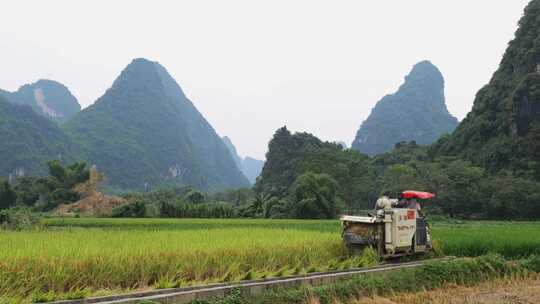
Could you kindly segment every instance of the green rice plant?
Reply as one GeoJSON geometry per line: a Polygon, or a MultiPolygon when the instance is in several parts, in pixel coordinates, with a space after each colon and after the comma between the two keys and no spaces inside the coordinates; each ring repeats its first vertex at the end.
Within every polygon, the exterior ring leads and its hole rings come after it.
{"type": "Polygon", "coordinates": [[[70,300],[83,299],[87,297],[90,293],[91,292],[87,289],[75,289],[66,293],[63,298],[70,300]]]}
{"type": "Polygon", "coordinates": [[[348,259],[343,261],[339,264],[338,269],[343,270],[348,269],[354,267],[351,265],[353,265],[352,261],[348,259]]]}
{"type": "Polygon", "coordinates": [[[355,266],[358,267],[368,267],[377,265],[379,261],[379,256],[374,248],[370,247],[364,249],[357,262],[355,266]]]}
{"type": "MultiPolygon", "coordinates": [[[[331,260],[328,264],[327,269],[330,270],[334,270],[339,269],[340,263],[335,259],[331,260]]],[[[295,267],[294,272],[298,271],[297,270],[295,267]]]]}
{"type": "Polygon", "coordinates": [[[540,223],[526,222],[468,222],[459,225],[447,224],[437,224],[433,225],[433,238],[440,244],[440,248],[445,255],[464,256],[475,256],[484,255],[490,253],[497,253],[509,258],[516,258],[527,257],[534,254],[540,254],[540,223]]]}
{"type": "Polygon", "coordinates": [[[41,303],[50,302],[56,300],[56,295],[53,291],[50,291],[46,292],[36,292],[33,294],[31,299],[32,303],[41,303]]]}
{"type": "Polygon", "coordinates": [[[319,269],[317,267],[313,266],[309,267],[306,271],[306,273],[314,273],[319,271],[319,269]]]}
{"type": "Polygon", "coordinates": [[[301,274],[305,271],[303,265],[301,263],[297,263],[295,267],[293,268],[292,273],[293,275],[297,275],[301,274]]]}
{"type": "Polygon", "coordinates": [[[441,241],[440,239],[433,239],[432,242],[433,256],[436,257],[440,257],[444,256],[444,252],[442,248],[441,241]]]}
{"type": "Polygon", "coordinates": [[[182,284],[181,280],[176,280],[176,279],[164,276],[158,279],[157,282],[154,283],[153,287],[156,289],[162,289],[177,288],[184,284],[182,284]]]}
{"type": "Polygon", "coordinates": [[[522,266],[526,269],[530,271],[536,272],[540,273],[540,255],[533,255],[523,260],[521,263],[522,266]]]}
{"type": "Polygon", "coordinates": [[[272,272],[271,277],[275,277],[277,278],[285,276],[289,274],[290,274],[291,271],[289,271],[288,267],[284,266],[273,273],[272,272]]]}
{"type": "Polygon", "coordinates": [[[247,272],[241,277],[240,281],[241,280],[242,281],[249,280],[253,280],[255,278],[254,274],[251,270],[247,272]]]}

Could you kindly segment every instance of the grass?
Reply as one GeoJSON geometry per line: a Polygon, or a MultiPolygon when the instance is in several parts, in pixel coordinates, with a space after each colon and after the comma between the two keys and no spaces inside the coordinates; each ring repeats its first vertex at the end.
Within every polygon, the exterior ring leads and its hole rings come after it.
{"type": "MultiPolygon", "coordinates": [[[[374,259],[368,253],[363,257],[350,257],[342,245],[340,238],[340,226],[338,221],[269,220],[183,219],[122,219],[54,218],[45,220],[45,231],[0,232],[0,298],[22,301],[76,298],[140,289],[177,287],[214,282],[222,282],[272,277],[362,266],[374,263],[374,259]]],[[[540,223],[478,223],[470,222],[457,224],[437,223],[433,224],[433,236],[447,255],[476,256],[491,252],[497,252],[508,258],[521,257],[540,252],[540,223]]]]}

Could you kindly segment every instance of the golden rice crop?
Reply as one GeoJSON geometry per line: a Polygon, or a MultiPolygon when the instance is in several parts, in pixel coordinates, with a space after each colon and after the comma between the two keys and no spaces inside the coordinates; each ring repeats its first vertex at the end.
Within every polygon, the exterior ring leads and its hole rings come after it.
{"type": "MultiPolygon", "coordinates": [[[[216,221],[208,221],[208,226],[198,225],[206,220],[113,220],[88,219],[80,221],[89,228],[72,227],[68,228],[52,227],[44,231],[0,232],[0,297],[28,297],[37,292],[59,294],[85,290],[92,293],[102,290],[126,290],[153,287],[169,287],[194,283],[226,281],[243,279],[249,273],[252,278],[267,276],[277,273],[300,272],[314,267],[323,271],[330,263],[338,264],[348,257],[341,243],[337,232],[324,230],[325,222],[306,222],[307,229],[289,229],[284,221],[273,222],[270,226],[266,221],[232,220],[228,224],[216,225],[216,221]]],[[[293,221],[292,225],[302,225],[302,221],[293,221]]]]}

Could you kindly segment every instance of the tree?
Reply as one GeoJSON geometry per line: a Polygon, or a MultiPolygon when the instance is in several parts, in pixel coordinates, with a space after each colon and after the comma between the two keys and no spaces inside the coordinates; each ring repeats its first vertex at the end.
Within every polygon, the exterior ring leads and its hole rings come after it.
{"type": "Polygon", "coordinates": [[[501,174],[497,176],[485,181],[483,191],[490,194],[486,200],[484,211],[487,217],[495,219],[536,219],[540,217],[540,183],[513,176],[509,174],[501,174]]]}
{"type": "Polygon", "coordinates": [[[341,146],[333,143],[323,142],[319,139],[311,134],[307,133],[299,133],[291,134],[286,127],[278,129],[269,143],[266,157],[266,161],[260,176],[254,186],[256,192],[262,192],[282,198],[288,195],[291,186],[299,175],[305,172],[301,167],[304,159],[312,153],[319,151],[324,148],[332,149],[336,151],[341,151],[341,146]]]}
{"type": "Polygon", "coordinates": [[[353,150],[349,150],[343,151],[332,145],[324,147],[307,155],[301,162],[298,171],[302,173],[309,171],[320,174],[327,174],[337,181],[338,187],[338,194],[341,200],[345,203],[345,207],[349,210],[353,210],[367,207],[371,198],[374,186],[375,173],[368,157],[353,150]]]}
{"type": "Polygon", "coordinates": [[[388,167],[380,178],[378,182],[380,186],[379,188],[381,193],[388,191],[392,193],[396,194],[409,189],[422,190],[426,188],[422,181],[418,178],[417,173],[415,169],[409,165],[401,164],[396,164],[388,167]]]}
{"type": "Polygon", "coordinates": [[[255,192],[250,188],[241,188],[239,189],[229,189],[222,191],[214,193],[208,198],[211,200],[225,202],[230,202],[236,204],[236,205],[243,204],[250,202],[254,198],[255,192]]]}
{"type": "Polygon", "coordinates": [[[49,174],[60,182],[65,182],[67,178],[67,174],[66,170],[61,164],[59,160],[52,160],[47,163],[49,170],[49,174]]]}
{"type": "Polygon", "coordinates": [[[41,194],[49,192],[47,188],[42,182],[42,178],[32,177],[20,177],[16,179],[16,183],[13,188],[17,195],[17,204],[21,205],[32,206],[37,202],[41,194]]]}
{"type": "Polygon", "coordinates": [[[329,174],[317,174],[310,171],[299,176],[294,183],[290,202],[291,206],[291,213],[294,218],[309,218],[313,219],[317,218],[324,219],[322,218],[330,219],[335,218],[338,201],[337,190],[338,186],[336,181],[329,174]]]}
{"type": "Polygon", "coordinates": [[[62,184],[65,189],[69,189],[73,188],[77,184],[82,183],[86,181],[90,178],[90,171],[87,167],[85,162],[76,162],[66,167],[62,166],[59,160],[52,160],[47,163],[49,168],[49,174],[56,179],[62,184]]]}
{"type": "Polygon", "coordinates": [[[283,199],[283,200],[278,199],[280,198],[275,197],[271,197],[265,201],[263,210],[265,210],[263,214],[264,218],[286,218],[287,216],[287,211],[286,207],[287,205],[287,201],[283,199]]]}
{"type": "Polygon", "coordinates": [[[135,202],[123,205],[117,207],[112,210],[112,217],[126,217],[141,218],[145,217],[146,211],[146,207],[144,203],[140,201],[135,201],[135,202]]]}
{"type": "Polygon", "coordinates": [[[0,210],[7,209],[15,205],[17,198],[17,196],[15,192],[11,187],[11,186],[7,180],[2,178],[1,180],[0,178],[0,210]]]}
{"type": "Polygon", "coordinates": [[[186,194],[185,199],[186,201],[190,203],[197,204],[203,203],[205,199],[204,194],[199,191],[195,190],[193,190],[186,194]]]}
{"type": "Polygon", "coordinates": [[[267,203],[270,198],[270,195],[263,193],[256,193],[253,198],[248,207],[244,210],[244,215],[250,217],[263,217],[267,218],[269,214],[267,213],[269,212],[268,208],[267,203]]]}
{"type": "Polygon", "coordinates": [[[442,170],[448,177],[449,182],[446,186],[441,188],[440,199],[443,200],[442,207],[450,216],[458,215],[462,217],[469,217],[474,214],[478,214],[482,213],[482,203],[485,199],[483,192],[480,188],[480,184],[484,178],[485,170],[476,166],[472,166],[469,162],[458,160],[448,164],[448,166],[442,170]]]}

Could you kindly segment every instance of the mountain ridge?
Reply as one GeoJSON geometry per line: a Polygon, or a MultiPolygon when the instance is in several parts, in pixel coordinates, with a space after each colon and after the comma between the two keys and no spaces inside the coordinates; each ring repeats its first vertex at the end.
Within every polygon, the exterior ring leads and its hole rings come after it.
{"type": "Polygon", "coordinates": [[[235,162],[235,163],[240,170],[242,170],[242,163],[243,159],[242,158],[238,153],[238,152],[231,139],[227,136],[223,136],[222,139],[229,151],[235,162]]]}
{"type": "Polygon", "coordinates": [[[90,160],[97,165],[110,179],[111,183],[124,188],[145,188],[165,184],[178,185],[191,185],[204,189],[219,189],[246,186],[248,182],[235,165],[220,137],[185,95],[182,89],[161,64],[142,58],[137,58],[132,61],[120,74],[109,89],[92,105],[82,111],[62,127],[89,151],[90,160]]]}
{"type": "Polygon", "coordinates": [[[25,104],[31,106],[33,110],[52,120],[60,123],[66,121],[82,109],[77,99],[66,86],[57,81],[45,79],[41,79],[33,83],[22,85],[17,91],[11,92],[0,89],[0,96],[4,96],[10,102],[18,104],[25,104]]]}
{"type": "Polygon", "coordinates": [[[433,155],[455,156],[469,160],[492,171],[509,170],[518,175],[540,179],[540,94],[540,0],[532,0],[525,9],[514,38],[510,41],[497,69],[493,74],[489,82],[478,91],[471,110],[452,135],[442,138],[430,149],[433,155]]]}

